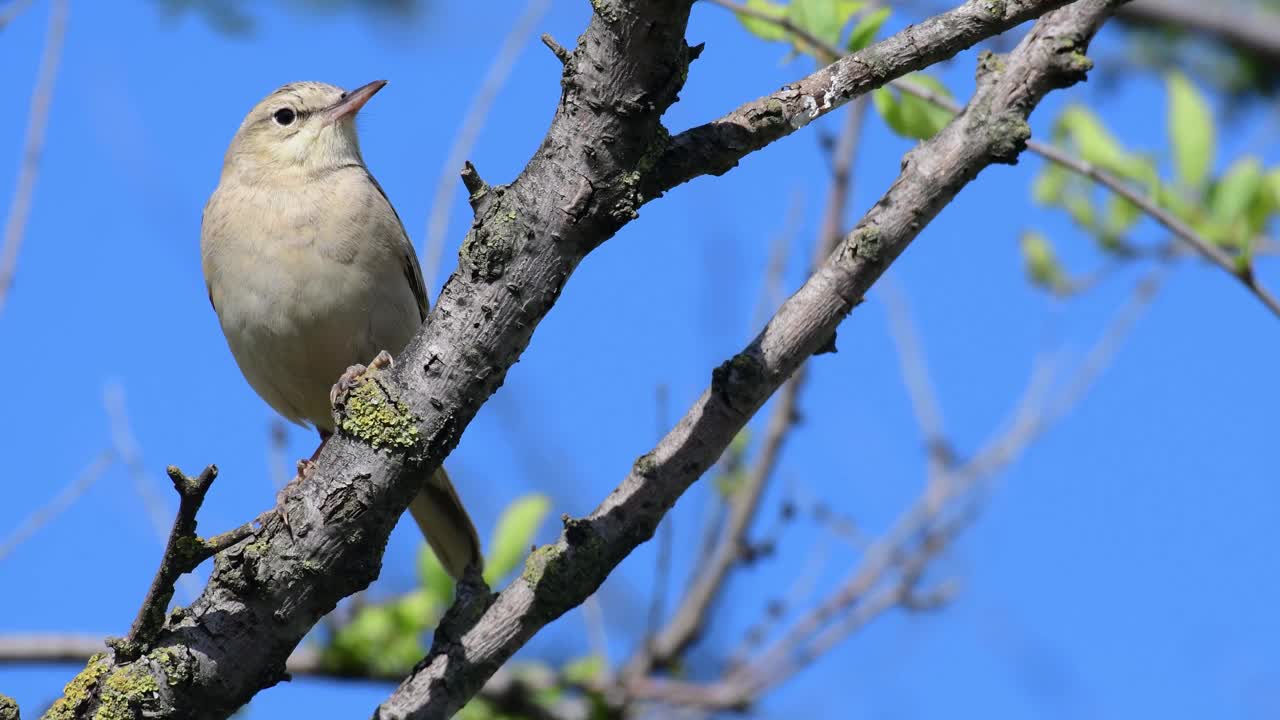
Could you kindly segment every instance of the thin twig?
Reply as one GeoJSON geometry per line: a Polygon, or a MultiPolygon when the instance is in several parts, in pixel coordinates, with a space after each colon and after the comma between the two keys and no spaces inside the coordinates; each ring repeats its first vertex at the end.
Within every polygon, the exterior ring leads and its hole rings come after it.
{"type": "MultiPolygon", "coordinates": [[[[694,582],[685,594],[673,618],[646,650],[637,654],[628,665],[627,674],[634,679],[655,666],[668,664],[687,648],[705,628],[708,613],[721,591],[730,571],[741,559],[751,525],[768,482],[775,472],[786,439],[798,420],[798,399],[805,382],[807,365],[802,364],[784,386],[771,413],[758,457],[742,486],[733,492],[727,525],[706,562],[699,566],[694,582]]],[[[849,108],[834,157],[832,176],[823,221],[813,245],[812,268],[820,267],[838,242],[852,183],[852,172],[865,110],[865,98],[857,98],[849,108]]]]}
{"type": "MultiPolygon", "coordinates": [[[[17,264],[33,199],[48,123],[50,107],[66,32],[69,0],[53,0],[48,22],[48,27],[35,85],[31,98],[21,164],[5,225],[3,241],[0,245],[0,314],[2,314],[16,274],[17,264]]],[[[24,8],[19,2],[7,9],[7,14],[14,16],[24,8]]],[[[0,19],[1,27],[13,17],[0,19]]]]}
{"type": "Polygon", "coordinates": [[[31,514],[5,538],[0,541],[0,561],[4,558],[77,500],[99,479],[117,458],[116,454],[109,448],[100,452],[98,456],[78,474],[76,478],[64,488],[48,503],[31,514]]]}
{"type": "MultiPolygon", "coordinates": [[[[1026,144],[1027,149],[1078,174],[1091,179],[1132,203],[1207,260],[1232,276],[1254,295],[1276,316],[1280,318],[1280,300],[1267,289],[1258,284],[1250,266],[1237,266],[1233,258],[1171,213],[1121,179],[1098,167],[1049,144],[1028,140],[1026,144]]],[[[729,10],[740,15],[771,23],[791,34],[824,55],[839,57],[844,54],[841,48],[828,43],[799,27],[785,17],[776,17],[767,12],[728,0],[705,0],[712,4],[729,10]]],[[[936,92],[900,78],[889,81],[894,87],[953,113],[959,112],[961,108],[958,103],[936,92]]]]}
{"type": "Polygon", "coordinates": [[[0,31],[4,28],[32,5],[35,0],[13,0],[9,5],[0,10],[0,31]]]}
{"type": "Polygon", "coordinates": [[[173,596],[177,580],[213,555],[237,543],[252,534],[258,525],[257,520],[225,533],[207,539],[201,538],[196,534],[196,516],[217,473],[217,467],[211,464],[193,479],[174,466],[170,466],[167,471],[180,497],[179,508],[165,547],[162,561],[126,639],[110,641],[118,657],[136,657],[147,650],[164,624],[166,611],[173,596]]]}
{"type": "Polygon", "coordinates": [[[473,148],[495,100],[504,85],[520,53],[528,42],[537,25],[550,7],[550,0],[528,0],[523,11],[504,39],[501,48],[490,64],[481,85],[463,117],[463,121],[447,155],[438,180],[428,221],[424,244],[423,277],[430,287],[435,287],[451,212],[453,195],[457,174],[473,148]]]}
{"type": "Polygon", "coordinates": [[[722,681],[733,687],[756,694],[785,680],[879,614],[896,607],[931,609],[948,598],[954,587],[946,584],[927,594],[915,589],[926,567],[977,517],[978,503],[968,501],[987,479],[999,472],[1029,447],[1030,441],[1050,428],[1076,405],[1106,367],[1156,293],[1162,268],[1141,279],[1126,302],[1117,312],[1060,394],[1050,400],[1041,393],[1043,375],[1034,372],[1019,407],[1019,420],[955,471],[943,470],[944,481],[932,479],[924,492],[887,532],[871,545],[857,571],[823,602],[810,611],[754,663],[722,681]],[[940,487],[947,493],[942,498],[934,494],[940,487]]]}
{"type": "Polygon", "coordinates": [[[931,467],[949,465],[950,454],[937,393],[932,382],[919,333],[912,319],[905,291],[898,284],[892,273],[886,273],[878,285],[887,311],[890,332],[899,361],[900,371],[910,399],[912,408],[922,435],[931,467]]]}

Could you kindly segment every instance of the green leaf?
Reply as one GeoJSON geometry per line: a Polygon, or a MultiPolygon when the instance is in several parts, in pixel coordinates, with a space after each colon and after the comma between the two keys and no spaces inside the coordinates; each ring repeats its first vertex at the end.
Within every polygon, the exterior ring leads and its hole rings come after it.
{"type": "Polygon", "coordinates": [[[1263,174],[1261,165],[1256,158],[1246,157],[1235,162],[1217,183],[1213,190],[1210,205],[1211,213],[1216,220],[1223,222],[1232,222],[1240,219],[1256,200],[1263,187],[1263,174]]]}
{"type": "Polygon", "coordinates": [[[561,675],[568,683],[587,686],[593,684],[596,679],[600,677],[604,670],[604,663],[602,658],[597,655],[592,655],[573,660],[564,665],[561,675]]]}
{"type": "Polygon", "coordinates": [[[1102,168],[1126,174],[1124,170],[1129,168],[1130,162],[1129,155],[1097,116],[1082,106],[1074,105],[1066,109],[1057,122],[1061,132],[1065,132],[1075,143],[1084,159],[1102,168]]]}
{"type": "Polygon", "coordinates": [[[502,579],[513,570],[530,548],[534,535],[550,508],[550,498],[539,494],[529,494],[518,499],[506,507],[499,519],[492,539],[483,578],[491,585],[502,579]]]}
{"type": "MultiPolygon", "coordinates": [[[[905,137],[921,140],[930,138],[943,128],[953,118],[951,113],[926,101],[907,94],[897,94],[886,88],[879,88],[873,95],[873,101],[880,115],[894,132],[905,137]]],[[[945,86],[934,78],[921,74],[913,74],[903,78],[946,97],[951,97],[945,86]]]]}
{"type": "Polygon", "coordinates": [[[1050,162],[1044,168],[1033,183],[1033,199],[1038,203],[1044,205],[1055,205],[1061,203],[1067,185],[1071,178],[1070,172],[1061,166],[1050,162]]]}
{"type": "Polygon", "coordinates": [[[1021,247],[1028,276],[1034,284],[1055,291],[1062,289],[1065,285],[1065,277],[1060,264],[1048,239],[1041,233],[1034,231],[1026,231],[1021,238],[1021,247]]]}
{"type": "MultiPolygon", "coordinates": [[[[788,35],[787,31],[777,23],[757,17],[743,13],[736,13],[739,20],[747,30],[758,37],[768,41],[778,41],[787,39],[788,35]]],[[[788,9],[784,5],[766,0],[746,0],[745,6],[750,9],[780,20],[786,17],[788,9]]]]}
{"type": "Polygon", "coordinates": [[[1073,193],[1065,198],[1064,205],[1074,222],[1083,228],[1092,231],[1096,226],[1096,215],[1091,201],[1087,195],[1080,193],[1073,193]]]}
{"type": "MultiPolygon", "coordinates": [[[[838,45],[841,34],[853,16],[866,5],[860,0],[794,0],[787,8],[787,18],[795,25],[829,45],[838,45]]],[[[821,48],[805,48],[803,41],[793,38],[793,42],[797,48],[803,49],[816,55],[825,55],[821,48]]]]}
{"type": "Polygon", "coordinates": [[[435,625],[439,618],[441,610],[445,605],[437,604],[431,593],[421,588],[410,592],[398,599],[394,605],[394,614],[398,623],[404,631],[411,633],[421,633],[427,628],[435,625]]]}
{"type": "Polygon", "coordinates": [[[1169,95],[1168,129],[1171,140],[1178,180],[1186,188],[1200,188],[1207,179],[1215,157],[1215,133],[1214,120],[1207,102],[1197,89],[1183,74],[1175,72],[1167,76],[1167,88],[1169,95]]]}
{"type": "Polygon", "coordinates": [[[854,27],[846,44],[846,49],[850,52],[856,52],[865,48],[874,42],[881,28],[891,13],[891,8],[883,7],[869,12],[860,19],[854,27]]]}

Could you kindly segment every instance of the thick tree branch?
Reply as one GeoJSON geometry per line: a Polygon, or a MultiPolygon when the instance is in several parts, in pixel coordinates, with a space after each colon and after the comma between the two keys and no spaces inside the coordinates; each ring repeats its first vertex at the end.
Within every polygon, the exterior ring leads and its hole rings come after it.
{"type": "Polygon", "coordinates": [[[654,196],[704,174],[722,174],[735,166],[741,158],[793,132],[854,98],[881,86],[894,79],[944,60],[979,42],[1065,4],[1068,0],[1017,0],[1009,1],[971,0],[956,8],[913,25],[886,39],[841,59],[767,96],[745,104],[725,116],[675,136],[643,187],[646,196],[654,196]]]}
{"type": "Polygon", "coordinates": [[[591,515],[582,519],[565,519],[565,531],[558,543],[536,549],[523,574],[457,635],[438,633],[430,655],[379,709],[376,718],[443,718],[456,711],[485,678],[537,629],[592,594],[612,568],[637,545],[650,538],[667,509],[715,461],[754,412],[811,354],[820,349],[878,276],[961,189],[989,164],[1014,162],[1030,134],[1026,118],[1046,92],[1082,80],[1090,64],[1083,54],[1089,39],[1118,0],[1085,0],[1040,20],[1009,59],[984,54],[979,67],[979,89],[966,111],[933,139],[907,155],[901,176],[818,271],[782,306],[760,335],[743,351],[716,369],[709,388],[655,449],[638,459],[627,477],[591,515]]]}
{"type": "Polygon", "coordinates": [[[1119,18],[1137,23],[1177,28],[1208,37],[1234,49],[1253,55],[1274,66],[1280,66],[1280,13],[1265,10],[1257,3],[1230,2],[1226,0],[1207,2],[1196,0],[1135,0],[1118,13],[1119,18]]]}
{"type": "MultiPolygon", "coordinates": [[[[365,587],[377,576],[387,536],[421,482],[446,457],[480,407],[500,385],[581,259],[637,215],[656,162],[672,141],[658,122],[678,91],[696,53],[682,39],[691,0],[594,0],[592,21],[563,67],[561,101],[542,145],[512,185],[492,187],[459,252],[459,263],[421,331],[390,369],[368,371],[338,399],[337,432],[324,446],[312,471],[287,485],[253,537],[219,554],[205,591],[190,607],[173,609],[148,651],[134,662],[112,655],[96,659],[71,684],[59,707],[66,717],[90,717],[107,701],[130,717],[225,718],[259,690],[287,678],[286,660],[305,634],[343,598],[365,587]]],[[[458,709],[535,631],[590,595],[622,558],[650,535],[667,507],[715,460],[736,431],[798,364],[823,345],[872,280],[964,183],[958,182],[937,189],[896,226],[876,216],[835,254],[842,261],[818,274],[781,312],[751,348],[716,370],[710,390],[676,431],[638,462],[631,477],[587,520],[568,521],[561,543],[534,553],[523,576],[497,597],[474,594],[441,623],[431,656],[379,712],[384,717],[442,717],[458,709]]],[[[1062,2],[981,2],[968,3],[966,18],[947,27],[972,41],[1015,23],[1010,11],[989,16],[980,7],[1013,8],[1024,18],[1062,2]]],[[[990,125],[994,157],[1011,157],[1026,126],[1001,113],[990,125]]],[[[906,31],[907,38],[944,43],[946,52],[914,51],[917,57],[937,58],[960,48],[932,25],[933,32],[906,31]]],[[[852,97],[844,91],[829,98],[832,108],[852,97]]]]}

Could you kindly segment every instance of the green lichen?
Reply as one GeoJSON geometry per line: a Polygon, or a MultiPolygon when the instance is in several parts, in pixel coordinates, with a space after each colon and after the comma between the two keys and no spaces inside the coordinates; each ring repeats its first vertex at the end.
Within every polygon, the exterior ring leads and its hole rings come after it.
{"type": "Polygon", "coordinates": [[[988,14],[995,19],[1004,19],[1007,9],[1004,0],[989,0],[983,4],[988,14]]]}
{"type": "Polygon", "coordinates": [[[101,678],[109,670],[109,664],[102,654],[95,654],[89,660],[85,668],[64,686],[62,697],[55,702],[43,716],[44,720],[71,720],[77,716],[80,709],[90,702],[101,678]]]}
{"type": "MultiPolygon", "coordinates": [[[[516,221],[518,216],[514,210],[495,207],[494,211],[487,213],[467,234],[459,250],[459,267],[470,269],[473,279],[491,282],[500,278],[505,271],[506,265],[514,254],[514,239],[517,234],[516,221]]],[[[501,203],[495,200],[495,206],[501,203]]]]}
{"type": "Polygon", "coordinates": [[[0,720],[19,720],[20,714],[18,705],[14,699],[6,695],[0,694],[0,720]]]}
{"type": "Polygon", "coordinates": [[[195,676],[191,663],[185,661],[183,652],[173,647],[161,647],[148,654],[148,658],[155,662],[163,671],[169,685],[174,686],[189,684],[195,676]]]}
{"type": "Polygon", "coordinates": [[[530,585],[539,585],[548,567],[560,554],[555,545],[545,545],[537,548],[530,553],[526,560],[524,569],[521,574],[521,579],[530,585]]]}
{"type": "Polygon", "coordinates": [[[376,449],[411,449],[419,443],[418,419],[404,403],[389,397],[377,379],[366,378],[353,388],[343,402],[341,427],[344,432],[365,442],[376,449]]]}
{"type": "Polygon", "coordinates": [[[104,680],[99,704],[93,716],[94,720],[128,720],[136,716],[135,709],[139,709],[156,698],[160,688],[158,682],[145,666],[138,664],[132,664],[112,671],[104,680]]]}
{"type": "Polygon", "coordinates": [[[657,459],[652,451],[643,455],[635,461],[633,468],[633,472],[640,477],[646,477],[650,476],[656,472],[658,465],[657,459]]]}
{"type": "Polygon", "coordinates": [[[860,258],[870,263],[878,263],[883,261],[883,242],[877,227],[864,227],[855,232],[850,239],[851,248],[856,257],[860,258]]]}
{"type": "Polygon", "coordinates": [[[1002,72],[1006,66],[1005,59],[1001,56],[989,50],[984,50],[980,52],[978,60],[978,77],[988,74],[1002,72]]]}

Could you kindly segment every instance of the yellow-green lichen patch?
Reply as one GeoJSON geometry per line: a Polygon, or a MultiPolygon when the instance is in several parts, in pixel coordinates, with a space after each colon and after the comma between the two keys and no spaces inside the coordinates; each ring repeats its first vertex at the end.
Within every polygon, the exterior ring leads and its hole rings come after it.
{"type": "Polygon", "coordinates": [[[19,708],[15,700],[6,695],[0,694],[0,720],[18,720],[19,716],[19,708]]]}
{"type": "Polygon", "coordinates": [[[341,427],[344,432],[367,443],[376,449],[411,449],[419,443],[418,419],[405,404],[390,397],[376,380],[366,378],[351,390],[344,402],[341,427]]]}
{"type": "Polygon", "coordinates": [[[543,545],[532,551],[526,560],[524,569],[520,577],[527,583],[535,586],[541,581],[543,574],[546,570],[549,563],[553,561],[559,554],[555,545],[543,545]]]}
{"type": "Polygon", "coordinates": [[[148,657],[161,668],[170,686],[176,686],[189,683],[193,678],[193,670],[191,664],[184,661],[184,653],[176,648],[172,647],[161,647],[149,653],[148,657]]]}
{"type": "Polygon", "coordinates": [[[114,670],[105,678],[99,704],[94,714],[94,720],[127,720],[141,714],[134,712],[155,699],[159,691],[159,683],[146,666],[136,663],[114,670]]]}
{"type": "Polygon", "coordinates": [[[76,717],[78,710],[91,700],[98,683],[109,668],[109,664],[101,653],[91,657],[86,667],[64,686],[62,697],[57,700],[42,717],[46,720],[70,720],[76,717]]]}

